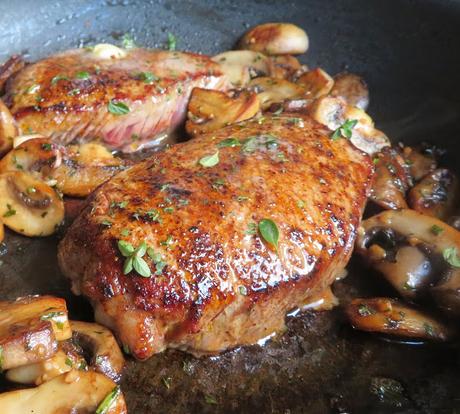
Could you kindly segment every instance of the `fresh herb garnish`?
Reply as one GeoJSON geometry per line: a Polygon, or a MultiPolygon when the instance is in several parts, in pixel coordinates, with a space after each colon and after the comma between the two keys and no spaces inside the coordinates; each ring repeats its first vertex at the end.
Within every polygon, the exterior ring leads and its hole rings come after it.
{"type": "Polygon", "coordinates": [[[170,388],[172,382],[172,378],[168,377],[164,377],[163,376],[162,381],[164,385],[167,389],[171,389],[170,388]]]}
{"type": "Polygon", "coordinates": [[[130,243],[120,239],[117,243],[120,253],[126,258],[123,267],[123,272],[125,275],[129,273],[134,269],[139,275],[146,278],[151,276],[151,271],[148,265],[143,258],[147,250],[147,245],[145,241],[144,241],[136,248],[130,243]]]}
{"type": "Polygon", "coordinates": [[[51,151],[52,149],[52,144],[50,143],[43,143],[41,146],[41,148],[45,151],[51,151]]]}
{"type": "Polygon", "coordinates": [[[246,230],[245,229],[245,234],[249,235],[253,235],[257,233],[257,224],[253,222],[249,223],[246,230]]]}
{"type": "Polygon", "coordinates": [[[102,225],[110,228],[113,224],[112,222],[106,219],[102,220],[101,223],[102,225]]]}
{"type": "Polygon", "coordinates": [[[247,288],[244,286],[242,285],[238,287],[239,293],[244,296],[247,296],[247,288]]]}
{"type": "Polygon", "coordinates": [[[230,147],[234,147],[241,146],[241,142],[238,139],[234,138],[228,138],[218,143],[217,146],[219,148],[230,147]]]}
{"type": "Polygon", "coordinates": [[[34,84],[25,89],[25,93],[28,94],[32,94],[36,92],[40,89],[40,85],[36,84],[34,84]]]}
{"type": "Polygon", "coordinates": [[[217,152],[211,155],[206,156],[202,157],[199,161],[199,164],[203,166],[204,167],[212,167],[218,164],[219,162],[219,153],[217,150],[217,152]]]}
{"type": "Polygon", "coordinates": [[[370,308],[368,305],[364,304],[360,304],[358,307],[358,314],[363,317],[372,315],[376,313],[374,309],[370,308]]]}
{"type": "Polygon", "coordinates": [[[117,385],[104,399],[97,408],[95,412],[95,414],[104,414],[108,413],[110,409],[118,397],[121,391],[121,389],[119,385],[117,385]]]}
{"type": "Polygon", "coordinates": [[[259,222],[258,227],[259,231],[263,239],[268,243],[274,246],[277,250],[278,248],[279,232],[278,228],[276,224],[273,220],[269,219],[263,219],[259,222]]]}
{"type": "Polygon", "coordinates": [[[131,111],[130,110],[128,106],[122,102],[115,102],[111,100],[108,105],[108,111],[113,114],[118,116],[127,114],[131,111]]]}
{"type": "Polygon", "coordinates": [[[86,80],[90,78],[90,76],[89,72],[85,71],[81,71],[77,73],[76,76],[77,79],[86,80]]]}
{"type": "Polygon", "coordinates": [[[433,225],[430,229],[431,233],[432,233],[437,236],[437,235],[441,234],[444,230],[443,228],[435,224],[436,225],[433,225]]]}
{"type": "Polygon", "coordinates": [[[66,365],[70,367],[73,367],[73,361],[68,357],[66,357],[65,362],[66,365]]]}
{"type": "Polygon", "coordinates": [[[175,35],[169,32],[168,34],[167,43],[168,50],[172,51],[176,50],[177,43],[177,39],[175,35]]]}
{"type": "Polygon", "coordinates": [[[349,139],[352,137],[352,130],[356,125],[358,122],[358,120],[347,120],[338,128],[334,131],[331,137],[332,140],[336,140],[340,138],[341,137],[349,139]]]}
{"type": "Polygon", "coordinates": [[[238,195],[236,198],[237,201],[240,202],[246,201],[250,198],[248,196],[238,195]]]}
{"type": "Polygon", "coordinates": [[[453,247],[448,248],[444,249],[443,254],[443,258],[452,266],[458,268],[460,268],[460,258],[457,253],[457,248],[453,247]]]}
{"type": "Polygon", "coordinates": [[[156,270],[155,274],[159,276],[162,272],[167,263],[163,261],[162,257],[160,253],[156,252],[151,248],[147,248],[147,254],[152,260],[155,265],[156,270]]]}
{"type": "Polygon", "coordinates": [[[268,150],[272,149],[277,148],[278,144],[278,139],[276,136],[269,134],[263,134],[256,136],[251,136],[244,140],[242,144],[242,149],[241,149],[243,153],[248,154],[255,152],[257,150],[264,149],[264,148],[268,150]]]}
{"type": "Polygon", "coordinates": [[[435,336],[433,326],[430,324],[426,322],[423,325],[424,329],[426,334],[432,337],[435,336]]]}
{"type": "Polygon", "coordinates": [[[130,235],[130,230],[125,228],[126,229],[124,229],[119,233],[123,236],[126,237],[130,235]]]}
{"type": "Polygon", "coordinates": [[[80,94],[80,89],[76,88],[74,89],[73,89],[70,91],[68,93],[69,96],[75,96],[79,94],[80,94]]]}
{"type": "Polygon", "coordinates": [[[51,81],[51,84],[54,85],[61,80],[68,80],[70,79],[66,76],[61,75],[57,75],[53,77],[51,81]]]}
{"type": "Polygon", "coordinates": [[[216,405],[218,404],[217,400],[212,396],[207,394],[205,394],[205,401],[207,404],[211,404],[216,405]]]}
{"type": "Polygon", "coordinates": [[[159,77],[155,76],[152,72],[141,72],[136,75],[136,77],[137,79],[142,81],[147,84],[151,84],[159,80],[159,77]]]}
{"type": "Polygon", "coordinates": [[[125,33],[122,37],[122,47],[126,49],[132,49],[137,47],[137,46],[132,35],[129,33],[125,33]]]}
{"type": "Polygon", "coordinates": [[[6,206],[7,206],[7,210],[3,215],[4,218],[10,217],[16,214],[16,210],[12,208],[11,204],[7,203],[6,206]]]}

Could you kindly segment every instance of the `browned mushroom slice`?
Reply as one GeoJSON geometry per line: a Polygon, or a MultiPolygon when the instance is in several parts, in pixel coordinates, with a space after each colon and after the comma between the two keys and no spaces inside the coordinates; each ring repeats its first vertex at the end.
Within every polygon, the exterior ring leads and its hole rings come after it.
{"type": "Polygon", "coordinates": [[[244,34],[238,45],[240,49],[246,49],[271,55],[300,54],[304,53],[308,50],[309,42],[308,37],[305,31],[296,25],[288,23],[266,23],[254,27],[244,34]]]}
{"type": "Polygon", "coordinates": [[[417,291],[417,289],[427,287],[426,291],[431,293],[439,307],[455,317],[460,317],[460,231],[433,217],[427,216],[413,210],[404,209],[385,211],[364,221],[358,231],[358,236],[356,244],[356,251],[368,259],[372,265],[376,266],[399,291],[404,296],[413,296],[404,293],[404,289],[417,291]],[[413,250],[405,252],[409,256],[402,259],[401,267],[397,270],[395,265],[381,264],[386,261],[395,261],[395,254],[402,246],[408,246],[417,247],[425,257],[429,257],[431,270],[427,267],[424,256],[415,257],[413,250]],[[405,273],[406,281],[403,286],[405,273]]]}
{"type": "Polygon", "coordinates": [[[11,369],[6,372],[6,378],[10,381],[22,384],[31,385],[39,385],[52,379],[73,369],[86,369],[87,365],[83,357],[77,353],[74,347],[66,346],[69,342],[65,341],[58,344],[59,349],[51,358],[31,364],[21,366],[11,369]]]}
{"type": "Polygon", "coordinates": [[[12,148],[13,140],[17,134],[17,128],[13,117],[10,111],[0,98],[0,157],[12,148]]]}
{"type": "Polygon", "coordinates": [[[405,196],[411,184],[411,179],[407,165],[404,160],[395,149],[388,147],[382,150],[374,159],[376,170],[374,181],[370,195],[370,199],[378,205],[386,209],[396,209],[407,208],[405,196]]]}
{"type": "Polygon", "coordinates": [[[245,120],[251,118],[259,111],[260,105],[256,95],[247,91],[241,91],[235,94],[231,97],[221,91],[198,88],[194,88],[191,97],[188,108],[188,118],[186,122],[186,130],[190,135],[195,136],[207,132],[219,129],[227,125],[245,120]]]}
{"type": "Polygon", "coordinates": [[[266,76],[269,72],[267,58],[264,54],[248,50],[239,50],[237,51],[228,51],[220,54],[213,57],[212,60],[218,63],[229,81],[234,87],[242,87],[246,86],[250,79],[259,76],[266,76]]]}
{"type": "Polygon", "coordinates": [[[301,86],[283,79],[276,79],[268,77],[260,77],[254,79],[249,83],[248,87],[256,93],[261,105],[262,109],[267,109],[274,103],[278,103],[288,99],[306,98],[306,90],[301,86]]]}
{"type": "Polygon", "coordinates": [[[442,220],[446,220],[454,212],[458,199],[459,187],[458,180],[452,171],[445,169],[438,169],[427,175],[415,186],[411,189],[408,195],[408,201],[411,208],[427,215],[436,217],[442,220]]]}
{"type": "Polygon", "coordinates": [[[361,109],[366,110],[369,104],[369,93],[367,85],[362,78],[354,74],[345,72],[334,76],[334,81],[333,86],[330,92],[331,96],[343,98],[347,104],[361,109]]]}
{"type": "Polygon", "coordinates": [[[3,91],[5,85],[8,79],[13,75],[22,69],[25,65],[25,63],[20,55],[14,55],[8,59],[4,64],[0,66],[0,96],[3,91]]]}
{"type": "Polygon", "coordinates": [[[38,178],[56,187],[66,195],[78,197],[86,196],[101,184],[126,167],[125,162],[119,158],[114,157],[104,146],[95,143],[91,143],[66,147],[56,144],[47,138],[37,137],[26,140],[9,152],[0,162],[0,171],[26,171],[38,178]]]}
{"type": "Polygon", "coordinates": [[[46,236],[54,233],[64,217],[64,205],[61,198],[54,189],[44,183],[25,173],[21,172],[7,172],[0,174],[0,215],[5,225],[11,229],[21,234],[28,236],[46,236]]]}
{"type": "Polygon", "coordinates": [[[112,379],[117,382],[121,379],[121,375],[125,364],[124,358],[116,340],[111,332],[106,328],[98,324],[79,321],[71,321],[71,326],[73,333],[74,340],[91,356],[90,367],[112,379]]]}
{"type": "Polygon", "coordinates": [[[418,181],[428,174],[435,170],[437,167],[437,163],[436,159],[438,156],[439,151],[435,148],[431,147],[431,148],[425,145],[420,148],[404,147],[402,153],[402,154],[410,168],[410,172],[414,180],[418,181]]]}
{"type": "Polygon", "coordinates": [[[450,329],[441,322],[421,311],[395,300],[387,298],[379,298],[365,299],[359,298],[353,300],[345,309],[347,317],[354,328],[360,330],[371,332],[375,332],[404,338],[425,340],[430,341],[447,341],[452,335],[450,329]]]}
{"type": "Polygon", "coordinates": [[[299,71],[303,71],[307,70],[306,66],[302,66],[298,60],[298,59],[293,56],[289,55],[282,55],[278,56],[269,56],[267,60],[268,66],[269,76],[273,78],[291,80],[299,71]]]}
{"type": "Polygon", "coordinates": [[[321,96],[326,95],[330,92],[334,84],[334,81],[330,75],[320,68],[315,69],[307,71],[299,77],[296,82],[301,85],[306,89],[307,93],[307,97],[312,98],[317,98],[321,96]]]}
{"type": "Polygon", "coordinates": [[[57,352],[57,340],[64,340],[70,338],[71,334],[70,328],[67,318],[67,312],[65,300],[48,296],[31,296],[12,301],[0,302],[0,351],[3,370],[36,362],[49,358],[57,352]]]}
{"type": "Polygon", "coordinates": [[[0,413],[5,414],[32,413],[37,414],[62,413],[85,413],[108,414],[126,414],[127,410],[123,395],[117,385],[104,375],[91,371],[80,371],[72,370],[34,388],[12,391],[0,394],[0,413]]]}

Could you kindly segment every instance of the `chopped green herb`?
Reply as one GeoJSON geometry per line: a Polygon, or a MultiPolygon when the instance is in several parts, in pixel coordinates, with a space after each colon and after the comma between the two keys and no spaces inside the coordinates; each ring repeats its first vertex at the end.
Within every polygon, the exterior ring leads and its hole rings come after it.
{"type": "Polygon", "coordinates": [[[101,221],[101,224],[105,226],[110,228],[113,224],[112,222],[106,219],[105,219],[101,221]]]}
{"type": "Polygon", "coordinates": [[[257,233],[257,224],[253,222],[252,222],[248,224],[247,229],[245,232],[245,234],[249,235],[253,235],[257,233]]]}
{"type": "Polygon", "coordinates": [[[25,90],[25,93],[28,94],[32,94],[36,92],[40,89],[40,85],[36,84],[33,84],[25,90]]]}
{"type": "Polygon", "coordinates": [[[166,213],[170,214],[174,212],[174,207],[170,206],[166,207],[162,210],[166,213]]]}
{"type": "Polygon", "coordinates": [[[358,307],[358,314],[363,317],[372,315],[376,313],[374,309],[372,308],[371,308],[365,304],[360,304],[358,307]]]}
{"type": "Polygon", "coordinates": [[[170,388],[172,382],[172,378],[168,377],[164,377],[163,376],[162,381],[164,385],[167,389],[171,389],[170,388]]]}
{"type": "Polygon", "coordinates": [[[140,276],[145,277],[147,278],[151,276],[151,271],[148,265],[142,257],[134,256],[133,258],[133,262],[132,264],[134,269],[140,276]]]}
{"type": "Polygon", "coordinates": [[[37,192],[35,191],[37,191],[35,187],[31,186],[26,188],[26,192],[29,194],[33,194],[37,192]]]}
{"type": "Polygon", "coordinates": [[[169,245],[173,244],[173,237],[172,235],[168,235],[167,239],[163,241],[160,242],[160,245],[167,246],[171,246],[169,245]]]}
{"type": "Polygon", "coordinates": [[[212,188],[216,190],[218,190],[223,187],[225,186],[226,182],[221,178],[219,178],[215,180],[214,181],[212,184],[212,188]]]}
{"type": "Polygon", "coordinates": [[[12,208],[11,204],[7,203],[6,206],[7,206],[7,210],[3,215],[4,218],[10,217],[16,214],[16,210],[12,208]]]}
{"type": "Polygon", "coordinates": [[[97,408],[95,412],[95,414],[104,414],[108,413],[110,409],[113,405],[119,396],[121,391],[121,389],[119,385],[117,385],[104,399],[97,408]]]}
{"type": "Polygon", "coordinates": [[[119,249],[119,250],[124,257],[129,257],[133,254],[135,250],[132,244],[123,240],[119,240],[117,244],[119,249]]]}
{"type": "Polygon", "coordinates": [[[189,200],[185,199],[179,199],[178,202],[179,206],[185,206],[189,204],[189,200]]]}
{"type": "Polygon", "coordinates": [[[141,277],[151,277],[151,271],[148,265],[143,258],[148,248],[146,242],[144,241],[135,249],[133,245],[123,240],[119,240],[117,243],[120,252],[126,259],[123,266],[123,273],[126,274],[130,273],[134,269],[141,277]]]}
{"type": "Polygon", "coordinates": [[[130,110],[128,106],[122,102],[115,102],[111,100],[108,105],[108,111],[113,114],[118,116],[127,114],[131,111],[130,110]]]}
{"type": "Polygon", "coordinates": [[[170,184],[166,183],[162,185],[161,184],[160,191],[162,192],[169,188],[170,186],[170,184]]]}
{"type": "Polygon", "coordinates": [[[137,45],[135,43],[133,36],[129,33],[125,33],[122,37],[122,47],[126,49],[132,49],[137,47],[137,45]]]}
{"type": "Polygon", "coordinates": [[[140,72],[140,73],[136,75],[136,78],[142,81],[147,84],[151,84],[159,80],[159,77],[155,76],[153,73],[149,72],[140,72]]]}
{"type": "Polygon", "coordinates": [[[219,162],[219,153],[217,150],[217,152],[211,155],[206,156],[202,157],[199,161],[199,164],[203,166],[204,167],[212,167],[218,164],[219,162]]]}
{"type": "Polygon", "coordinates": [[[443,228],[437,225],[433,225],[430,229],[430,230],[434,235],[438,235],[442,233],[444,230],[443,228]]]}
{"type": "Polygon", "coordinates": [[[66,76],[61,75],[57,75],[53,77],[51,81],[51,84],[54,85],[61,80],[68,80],[70,79],[66,76]]]}
{"type": "Polygon", "coordinates": [[[426,334],[432,337],[435,336],[434,330],[432,325],[429,324],[425,322],[423,325],[424,329],[426,334]]]}
{"type": "Polygon", "coordinates": [[[119,233],[123,236],[126,237],[130,235],[130,230],[125,228],[126,229],[124,229],[119,233]]]}
{"type": "Polygon", "coordinates": [[[238,202],[242,202],[248,200],[249,198],[248,196],[238,195],[236,198],[238,202]]]}
{"type": "Polygon", "coordinates": [[[358,120],[347,120],[338,128],[334,131],[331,137],[332,140],[336,140],[340,138],[341,137],[349,139],[352,137],[352,130],[356,125],[358,122],[358,120]]]}
{"type": "Polygon", "coordinates": [[[460,268],[460,258],[457,253],[457,248],[453,247],[449,247],[451,248],[446,248],[443,252],[443,256],[446,261],[452,266],[456,268],[460,268]]]}
{"type": "Polygon", "coordinates": [[[41,146],[42,149],[46,151],[51,151],[52,149],[52,144],[50,143],[43,143],[41,146]]]}
{"type": "Polygon", "coordinates": [[[73,89],[70,91],[68,93],[69,96],[75,96],[79,94],[80,94],[80,89],[76,88],[74,89],[73,89]]]}
{"type": "Polygon", "coordinates": [[[175,35],[169,32],[168,34],[167,43],[168,50],[172,51],[176,50],[177,43],[177,39],[175,35]]]}
{"type": "Polygon", "coordinates": [[[213,396],[209,395],[206,394],[205,397],[205,401],[207,404],[211,404],[216,405],[218,404],[216,399],[213,396]]]}
{"type": "Polygon", "coordinates": [[[81,71],[76,74],[76,77],[77,79],[86,80],[90,78],[90,76],[89,72],[85,71],[81,71]]]}
{"type": "Polygon", "coordinates": [[[379,158],[378,157],[374,157],[372,161],[373,161],[373,164],[377,164],[379,162],[379,158]]]}
{"type": "Polygon", "coordinates": [[[244,286],[242,285],[238,287],[239,293],[244,296],[248,295],[247,294],[247,288],[244,286]]]}
{"type": "Polygon", "coordinates": [[[247,139],[243,141],[242,148],[242,153],[249,154],[261,149],[268,149],[268,150],[272,149],[277,148],[278,144],[278,138],[270,134],[263,134],[261,135],[248,137],[247,139]]]}
{"type": "Polygon", "coordinates": [[[241,146],[241,142],[238,139],[234,138],[228,138],[218,143],[217,146],[218,148],[233,147],[241,146]]]}
{"type": "Polygon", "coordinates": [[[70,367],[73,367],[73,361],[68,357],[66,357],[65,362],[66,365],[70,367]]]}
{"type": "Polygon", "coordinates": [[[278,250],[279,231],[277,226],[275,222],[270,219],[263,219],[259,222],[258,227],[259,231],[263,239],[268,243],[272,245],[278,250]]]}

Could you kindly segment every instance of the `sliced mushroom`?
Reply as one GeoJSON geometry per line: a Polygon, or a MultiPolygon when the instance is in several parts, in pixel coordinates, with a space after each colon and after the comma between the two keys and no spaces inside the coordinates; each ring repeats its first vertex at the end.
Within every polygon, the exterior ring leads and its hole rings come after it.
{"type": "Polygon", "coordinates": [[[311,103],[307,108],[307,112],[312,118],[326,126],[333,131],[340,131],[346,123],[351,121],[355,124],[350,132],[351,134],[350,140],[354,146],[371,155],[375,154],[384,148],[390,146],[390,142],[387,136],[382,132],[376,129],[371,118],[363,111],[357,108],[347,105],[343,99],[338,97],[322,96],[311,103]]]}
{"type": "Polygon", "coordinates": [[[283,79],[276,79],[268,77],[259,77],[254,79],[249,83],[248,87],[256,93],[261,105],[262,109],[269,108],[274,103],[278,103],[288,99],[304,98],[306,94],[306,90],[301,86],[283,79]]]}
{"type": "Polygon", "coordinates": [[[265,76],[269,73],[269,68],[267,58],[264,54],[248,50],[242,50],[238,51],[228,51],[220,54],[213,57],[212,60],[219,63],[223,72],[234,87],[245,87],[252,77],[265,76]]]}
{"type": "Polygon", "coordinates": [[[278,115],[282,113],[300,113],[307,114],[309,105],[313,102],[313,100],[304,98],[299,98],[295,99],[288,99],[281,101],[283,102],[278,102],[272,103],[269,107],[265,109],[266,112],[270,112],[278,115]]]}
{"type": "Polygon", "coordinates": [[[86,351],[91,355],[90,367],[92,367],[97,371],[107,376],[117,383],[120,379],[125,363],[123,355],[116,340],[110,330],[98,324],[78,321],[71,321],[71,327],[73,331],[74,340],[86,351]]]}
{"type": "Polygon", "coordinates": [[[127,56],[127,52],[124,50],[112,44],[106,43],[102,43],[94,46],[90,51],[92,53],[99,59],[119,59],[123,58],[127,56]]]}
{"type": "Polygon", "coordinates": [[[330,92],[334,84],[334,81],[330,75],[320,68],[317,68],[306,72],[299,77],[296,82],[305,88],[307,92],[307,97],[312,98],[317,98],[321,96],[326,95],[330,92]]]}
{"type": "Polygon", "coordinates": [[[419,339],[430,341],[447,341],[452,335],[450,329],[444,324],[432,317],[414,308],[392,299],[386,298],[381,298],[363,299],[359,298],[353,300],[345,309],[346,315],[354,328],[370,332],[376,332],[404,338],[419,339]]]}
{"type": "Polygon", "coordinates": [[[46,236],[54,233],[64,217],[64,204],[61,198],[53,188],[25,173],[21,172],[9,172],[0,174],[0,215],[5,225],[11,229],[21,234],[28,236],[46,236]]]}
{"type": "Polygon", "coordinates": [[[333,82],[333,86],[329,94],[334,97],[339,97],[345,100],[347,104],[361,109],[366,110],[369,104],[369,91],[366,84],[362,78],[354,74],[345,72],[334,76],[333,82]]]}
{"type": "MultiPolygon", "coordinates": [[[[373,265],[385,260],[390,261],[394,260],[394,255],[402,241],[406,245],[418,247],[429,257],[433,271],[428,273],[430,287],[426,290],[431,293],[439,307],[455,317],[460,316],[460,259],[458,255],[460,251],[460,231],[435,218],[424,215],[414,210],[404,209],[402,210],[388,210],[362,222],[362,226],[359,230],[356,245],[356,251],[369,259],[373,265]],[[385,233],[391,236],[387,245],[378,240],[378,235],[385,235],[385,233]],[[395,241],[395,237],[399,238],[398,244],[395,241]]],[[[417,278],[410,278],[408,273],[407,277],[409,290],[427,286],[427,282],[420,281],[412,285],[410,281],[417,278]]],[[[402,275],[404,271],[402,267],[398,272],[402,275]]],[[[421,278],[423,272],[418,274],[421,278]]]]}
{"type": "Polygon", "coordinates": [[[39,385],[52,379],[73,369],[86,369],[86,361],[76,352],[70,352],[62,348],[61,344],[59,344],[60,348],[51,358],[32,364],[25,365],[11,369],[6,372],[6,378],[10,381],[27,385],[39,385]]]}
{"type": "Polygon", "coordinates": [[[264,53],[268,55],[303,54],[308,50],[309,40],[305,31],[299,27],[295,25],[287,23],[268,23],[256,26],[248,31],[241,39],[238,45],[240,49],[246,49],[264,53]]]}
{"type": "Polygon", "coordinates": [[[260,104],[256,94],[248,91],[241,91],[235,94],[231,97],[221,91],[198,88],[194,88],[190,100],[188,108],[188,118],[186,122],[186,131],[192,136],[219,129],[227,125],[248,119],[256,115],[260,108],[260,104]]]}
{"type": "Polygon", "coordinates": [[[85,413],[108,414],[126,414],[127,410],[123,395],[117,385],[104,375],[91,371],[80,371],[72,370],[34,388],[13,391],[0,394],[0,413],[5,414],[32,413],[37,414],[62,413],[85,413]]]}
{"type": "Polygon", "coordinates": [[[20,55],[14,55],[8,59],[0,68],[0,95],[2,94],[5,85],[8,79],[21,70],[25,65],[25,63],[20,55]]]}
{"type": "Polygon", "coordinates": [[[444,275],[442,279],[431,289],[431,293],[436,302],[438,307],[442,309],[446,314],[460,318],[460,272],[458,268],[453,270],[444,275]]]}
{"type": "Polygon", "coordinates": [[[294,56],[288,55],[282,55],[278,56],[269,56],[267,60],[269,76],[273,78],[291,80],[295,75],[301,71],[307,70],[306,66],[302,66],[298,60],[294,56]]]}
{"type": "Polygon", "coordinates": [[[447,169],[438,169],[427,175],[415,186],[411,189],[408,195],[408,201],[411,208],[420,212],[423,214],[436,217],[442,220],[445,220],[454,213],[459,196],[459,183],[454,173],[447,169]]]}
{"type": "Polygon", "coordinates": [[[406,162],[395,149],[388,147],[382,150],[374,159],[376,171],[374,180],[370,195],[370,199],[382,208],[389,209],[399,209],[408,207],[405,199],[406,193],[412,183],[408,168],[406,162]]]}
{"type": "Polygon", "coordinates": [[[50,358],[57,350],[57,340],[64,340],[70,338],[71,334],[70,328],[67,318],[67,308],[64,300],[48,296],[30,296],[13,301],[0,302],[0,339],[1,369],[7,369],[36,362],[50,358]]]}
{"type": "Polygon", "coordinates": [[[409,166],[411,175],[412,175],[415,181],[418,181],[428,174],[435,170],[437,167],[437,159],[439,152],[436,148],[424,145],[420,148],[404,147],[402,153],[406,161],[409,166]]]}
{"type": "Polygon", "coordinates": [[[17,135],[17,129],[14,118],[10,111],[0,98],[0,157],[12,148],[13,144],[13,140],[17,135]]]}
{"type": "Polygon", "coordinates": [[[38,136],[23,142],[7,154],[0,162],[0,171],[26,171],[38,178],[55,186],[66,195],[78,197],[86,196],[101,184],[126,167],[126,163],[122,160],[113,156],[106,148],[101,145],[93,143],[64,147],[54,143],[49,139],[38,136]]]}

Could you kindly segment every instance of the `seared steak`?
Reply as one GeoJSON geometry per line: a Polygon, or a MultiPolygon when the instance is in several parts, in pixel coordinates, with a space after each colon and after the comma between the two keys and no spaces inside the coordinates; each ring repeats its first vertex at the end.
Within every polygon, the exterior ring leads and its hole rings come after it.
{"type": "Polygon", "coordinates": [[[94,305],[97,320],[111,327],[137,358],[144,359],[168,347],[182,349],[196,353],[220,351],[241,344],[250,344],[284,327],[284,312],[303,304],[310,297],[327,288],[349,260],[374,169],[368,155],[353,147],[347,139],[331,140],[328,129],[307,117],[274,116],[258,120],[249,120],[171,147],[117,175],[96,191],[87,206],[73,224],[59,247],[59,260],[62,270],[72,281],[74,293],[86,295],[94,305]],[[152,249],[141,252],[152,273],[151,277],[141,277],[135,269],[125,275],[122,269],[127,260],[116,245],[120,239],[136,248],[144,242],[152,249]],[[279,230],[279,244],[277,249],[263,238],[256,225],[263,219],[271,219],[279,230]]]}
{"type": "Polygon", "coordinates": [[[76,141],[100,140],[110,148],[130,152],[174,130],[185,118],[186,107],[192,88],[197,87],[217,89],[225,88],[226,84],[218,65],[205,56],[187,53],[140,49],[128,50],[126,57],[115,59],[101,59],[89,49],[75,49],[46,58],[26,67],[7,83],[7,101],[22,133],[39,133],[53,138],[62,143],[76,141]],[[122,105],[121,114],[113,114],[121,109],[116,107],[120,102],[128,108],[129,114],[122,105]],[[116,105],[109,111],[109,102],[116,105]]]}

